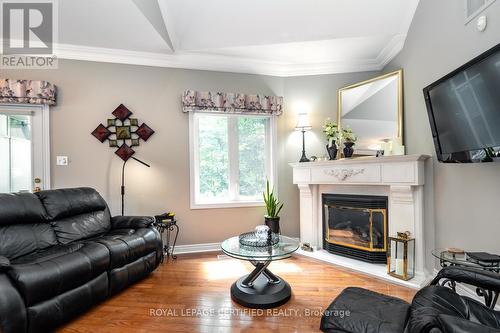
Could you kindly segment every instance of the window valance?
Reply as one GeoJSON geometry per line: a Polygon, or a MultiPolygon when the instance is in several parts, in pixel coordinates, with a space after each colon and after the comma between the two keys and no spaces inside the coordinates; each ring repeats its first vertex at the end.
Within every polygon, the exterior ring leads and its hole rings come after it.
{"type": "Polygon", "coordinates": [[[250,95],[239,93],[211,92],[205,92],[190,90],[183,92],[182,100],[183,112],[200,111],[200,110],[217,112],[236,113],[266,114],[281,115],[283,108],[283,97],[279,96],[250,95]]]}
{"type": "Polygon", "coordinates": [[[56,105],[56,101],[57,87],[54,85],[46,81],[25,80],[5,79],[0,79],[0,103],[31,104],[35,104],[56,105]]]}

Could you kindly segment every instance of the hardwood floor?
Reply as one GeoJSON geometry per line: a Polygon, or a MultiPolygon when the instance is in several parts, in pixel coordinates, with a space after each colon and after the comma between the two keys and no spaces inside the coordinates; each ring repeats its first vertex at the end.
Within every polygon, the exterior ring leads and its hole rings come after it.
{"type": "Polygon", "coordinates": [[[242,307],[231,301],[229,290],[231,285],[236,279],[252,270],[253,266],[246,262],[225,257],[218,259],[218,253],[191,255],[180,255],[176,261],[171,260],[162,264],[152,275],[83,315],[60,329],[59,332],[142,332],[146,333],[175,332],[319,332],[321,313],[346,286],[357,286],[366,288],[382,293],[399,297],[408,301],[412,299],[416,291],[348,270],[298,255],[286,260],[274,262],[269,267],[272,272],[282,277],[289,282],[292,288],[292,298],[287,304],[275,309],[258,311],[242,307]]]}

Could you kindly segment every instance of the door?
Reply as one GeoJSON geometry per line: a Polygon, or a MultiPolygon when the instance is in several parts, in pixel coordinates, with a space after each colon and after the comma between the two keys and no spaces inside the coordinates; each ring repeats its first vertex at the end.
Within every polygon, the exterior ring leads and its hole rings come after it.
{"type": "Polygon", "coordinates": [[[49,188],[50,178],[48,140],[48,107],[44,106],[18,105],[0,105],[0,193],[34,192],[49,188]]]}

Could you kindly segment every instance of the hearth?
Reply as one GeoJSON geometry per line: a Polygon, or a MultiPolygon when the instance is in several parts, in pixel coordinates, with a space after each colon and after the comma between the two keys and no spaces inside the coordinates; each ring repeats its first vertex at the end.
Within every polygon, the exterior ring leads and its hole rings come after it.
{"type": "Polygon", "coordinates": [[[323,248],[332,253],[349,257],[373,263],[387,263],[386,257],[388,230],[388,198],[384,196],[350,195],[338,194],[322,194],[323,214],[323,248]]]}

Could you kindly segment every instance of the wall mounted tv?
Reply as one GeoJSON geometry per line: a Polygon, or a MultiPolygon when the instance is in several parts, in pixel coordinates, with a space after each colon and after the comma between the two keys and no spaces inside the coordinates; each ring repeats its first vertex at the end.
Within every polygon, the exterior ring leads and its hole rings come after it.
{"type": "Polygon", "coordinates": [[[437,155],[439,161],[453,163],[487,162],[500,161],[500,44],[481,55],[425,88],[424,93],[433,137],[437,155]]]}

